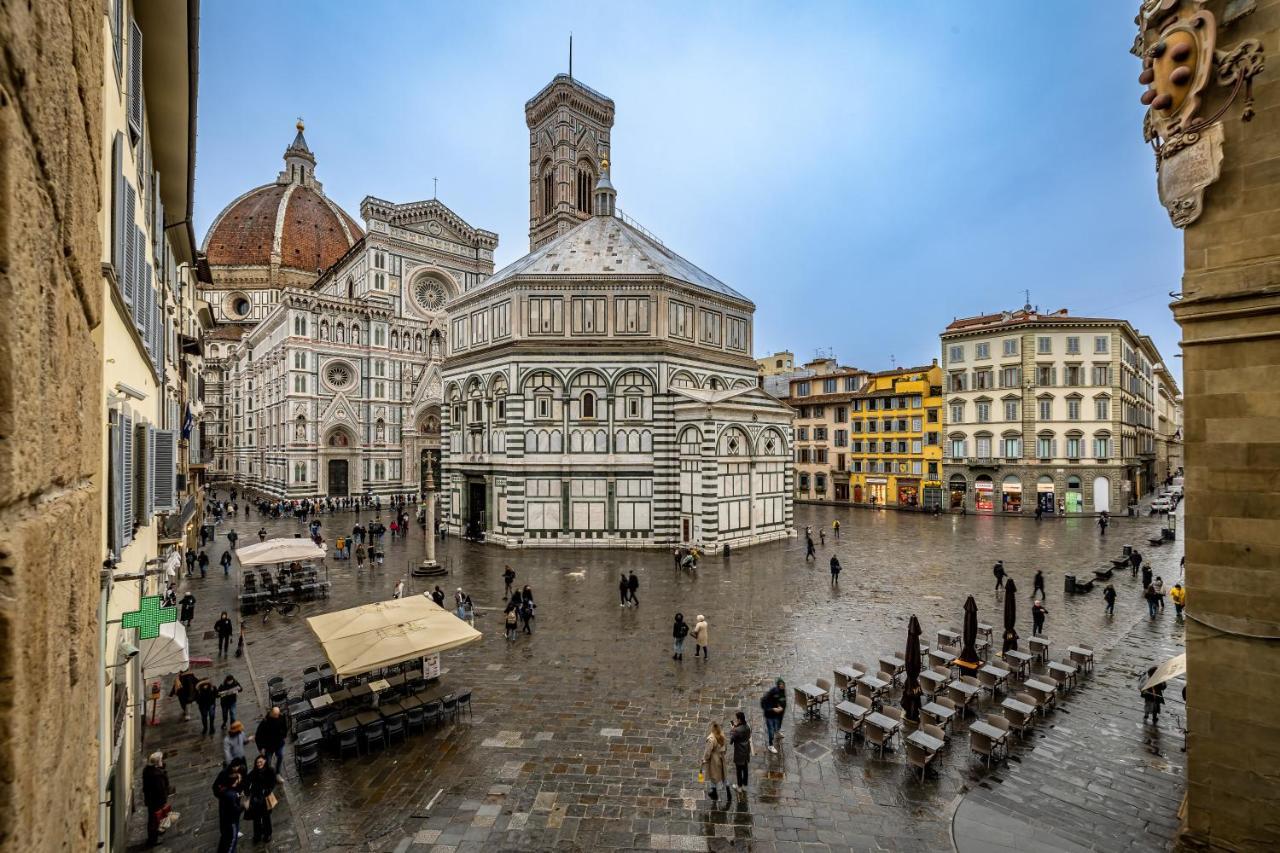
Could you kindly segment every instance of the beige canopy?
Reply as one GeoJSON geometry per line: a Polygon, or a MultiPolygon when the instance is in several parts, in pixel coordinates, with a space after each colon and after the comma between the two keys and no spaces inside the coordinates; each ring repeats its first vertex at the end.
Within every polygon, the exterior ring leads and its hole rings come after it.
{"type": "Polygon", "coordinates": [[[316,545],[312,540],[303,538],[278,538],[242,547],[235,552],[241,566],[253,566],[267,564],[323,559],[327,553],[324,548],[316,545]]]}
{"type": "Polygon", "coordinates": [[[1182,653],[1167,660],[1159,666],[1156,670],[1143,684],[1141,689],[1145,690],[1185,674],[1186,670],[1186,655],[1182,653]]]}
{"type": "Polygon", "coordinates": [[[320,642],[338,678],[360,674],[398,663],[462,646],[480,639],[482,635],[466,622],[438,606],[427,595],[414,595],[403,598],[377,602],[308,618],[308,624],[320,642]]]}

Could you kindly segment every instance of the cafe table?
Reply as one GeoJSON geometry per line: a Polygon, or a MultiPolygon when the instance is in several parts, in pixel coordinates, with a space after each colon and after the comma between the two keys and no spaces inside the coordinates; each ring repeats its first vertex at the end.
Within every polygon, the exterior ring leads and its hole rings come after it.
{"type": "Polygon", "coordinates": [[[1042,704],[1041,706],[1043,711],[1047,712],[1048,705],[1053,702],[1056,691],[1056,686],[1051,684],[1034,679],[1029,679],[1023,682],[1023,687],[1030,691],[1042,704]]]}
{"type": "Polygon", "coordinates": [[[1077,680],[1079,672],[1077,667],[1054,661],[1050,661],[1046,668],[1068,684],[1074,686],[1077,680]]]}
{"type": "Polygon", "coordinates": [[[962,636],[957,632],[946,629],[941,629],[936,632],[937,645],[958,645],[962,636]]]}
{"type": "Polygon", "coordinates": [[[816,719],[820,717],[821,704],[829,699],[827,691],[814,684],[800,684],[796,689],[806,697],[806,706],[804,710],[806,719],[816,719]]]}
{"type": "Polygon", "coordinates": [[[1047,660],[1049,645],[1049,639],[1038,636],[1031,636],[1027,641],[1030,649],[1036,659],[1042,661],[1047,660]]]}
{"type": "Polygon", "coordinates": [[[355,719],[360,726],[367,726],[372,724],[381,720],[381,715],[375,711],[366,710],[360,712],[355,715],[355,719]]]}
{"type": "Polygon", "coordinates": [[[318,727],[313,727],[304,730],[298,733],[295,742],[295,749],[304,747],[323,741],[323,731],[318,727]]]}
{"type": "Polygon", "coordinates": [[[1076,646],[1070,646],[1067,650],[1073,661],[1086,670],[1093,669],[1094,655],[1092,650],[1076,646]]]}
{"type": "Polygon", "coordinates": [[[1003,744],[1008,737],[1008,731],[995,727],[984,721],[975,721],[969,725],[969,731],[977,733],[986,737],[996,744],[1003,744]]]}
{"type": "Polygon", "coordinates": [[[1002,657],[1008,662],[1012,664],[1019,678],[1025,678],[1029,672],[1030,664],[1033,659],[1031,654],[1012,649],[1003,653],[1002,657]]]}
{"type": "Polygon", "coordinates": [[[868,673],[863,675],[858,681],[858,685],[862,688],[861,692],[873,699],[880,697],[891,687],[890,682],[881,679],[874,675],[868,673]]]}
{"type": "Polygon", "coordinates": [[[335,732],[339,735],[345,734],[358,728],[359,723],[356,715],[336,719],[332,724],[335,732]]]}
{"type": "Polygon", "coordinates": [[[375,693],[380,693],[390,689],[391,685],[386,679],[378,679],[369,683],[368,688],[375,693]]]}
{"type": "Polygon", "coordinates": [[[884,735],[882,749],[887,749],[889,743],[892,739],[893,734],[899,730],[901,726],[900,722],[879,712],[872,712],[864,716],[864,726],[869,725],[881,731],[884,735]]]}
{"type": "Polygon", "coordinates": [[[1007,670],[988,664],[979,669],[980,680],[991,689],[993,695],[1005,686],[1011,672],[1007,670]]]}
{"type": "Polygon", "coordinates": [[[936,752],[945,746],[945,742],[918,729],[906,737],[907,741],[926,750],[931,753],[936,752]]]}
{"type": "Polygon", "coordinates": [[[1035,713],[1035,707],[1012,697],[1002,700],[1001,707],[1011,710],[1021,715],[1026,719],[1030,719],[1035,713]]]}
{"type": "Polygon", "coordinates": [[[855,684],[865,673],[852,667],[847,665],[843,665],[835,668],[834,673],[848,680],[848,685],[845,690],[846,698],[851,695],[855,689],[855,684]]]}
{"type": "Polygon", "coordinates": [[[935,702],[930,702],[921,706],[921,713],[931,718],[934,724],[947,731],[949,725],[955,714],[955,710],[935,702]]]}
{"type": "Polygon", "coordinates": [[[896,655],[881,655],[878,660],[882,671],[894,676],[895,680],[897,676],[905,672],[905,661],[900,657],[896,655]]]}
{"type": "Polygon", "coordinates": [[[332,694],[321,694],[309,700],[310,706],[314,711],[332,705],[334,701],[332,694]]]}

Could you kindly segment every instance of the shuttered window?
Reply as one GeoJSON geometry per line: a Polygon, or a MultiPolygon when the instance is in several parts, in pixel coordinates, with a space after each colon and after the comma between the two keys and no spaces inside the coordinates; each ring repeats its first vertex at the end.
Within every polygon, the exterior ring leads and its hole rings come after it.
{"type": "Polygon", "coordinates": [[[154,514],[154,499],[152,470],[154,457],[154,441],[155,431],[150,425],[140,424],[136,429],[136,438],[139,458],[135,465],[138,515],[138,524],[149,525],[154,514]]]}
{"type": "Polygon", "coordinates": [[[137,242],[135,236],[136,229],[134,222],[136,211],[136,194],[132,186],[122,176],[121,181],[123,199],[120,237],[123,266],[117,271],[122,295],[127,306],[133,306],[137,269],[137,242]]]}
{"type": "Polygon", "coordinates": [[[133,418],[124,410],[120,415],[119,423],[121,458],[119,468],[119,503],[120,511],[117,518],[120,547],[125,547],[132,541],[134,522],[136,515],[134,479],[134,429],[133,418]]]}
{"type": "Polygon", "coordinates": [[[125,267],[125,235],[129,233],[127,229],[125,183],[123,169],[124,141],[123,133],[117,132],[114,137],[112,147],[112,222],[111,245],[111,262],[114,269],[118,287],[123,291],[122,281],[125,267]]]}
{"type": "Polygon", "coordinates": [[[152,488],[154,511],[159,512],[170,512],[177,509],[177,489],[176,484],[178,453],[178,432],[171,430],[153,430],[152,475],[152,488]]]}
{"type": "Polygon", "coordinates": [[[127,119],[134,144],[141,138],[143,122],[143,111],[142,84],[143,80],[142,57],[142,32],[135,21],[131,20],[129,36],[129,54],[127,119]]]}

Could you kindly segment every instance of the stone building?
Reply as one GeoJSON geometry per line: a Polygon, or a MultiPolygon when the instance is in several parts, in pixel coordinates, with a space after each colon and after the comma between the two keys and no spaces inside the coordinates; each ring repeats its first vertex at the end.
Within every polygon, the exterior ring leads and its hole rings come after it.
{"type": "Polygon", "coordinates": [[[1142,125],[1142,136],[1152,145],[1158,170],[1154,188],[1175,227],[1183,228],[1184,272],[1174,314],[1182,329],[1184,404],[1186,582],[1189,590],[1186,615],[1188,784],[1184,840],[1217,850],[1259,851],[1280,849],[1280,786],[1275,784],[1273,757],[1280,753],[1280,723],[1274,710],[1280,689],[1280,545],[1280,384],[1280,191],[1280,90],[1273,68],[1263,69],[1280,48],[1280,3],[1275,0],[1170,0],[1139,3],[1134,48],[1143,69],[1131,95],[1149,106],[1142,125]]]}
{"type": "Polygon", "coordinates": [[[789,378],[789,392],[782,400],[796,410],[795,431],[795,459],[796,473],[794,494],[797,501],[825,501],[846,502],[850,500],[848,456],[851,402],[855,394],[860,391],[869,375],[866,371],[850,367],[837,367],[820,376],[814,370],[811,376],[789,378]]]}
{"type": "Polygon", "coordinates": [[[204,244],[214,285],[205,291],[219,326],[211,333],[206,441],[211,441],[217,475],[259,492],[285,497],[418,493],[423,470],[439,455],[441,375],[446,329],[445,305],[492,273],[497,234],[473,228],[437,199],[401,205],[367,196],[361,204],[362,228],[324,195],[314,172],[316,162],[300,126],[275,183],[253,189],[232,202],[212,223],[204,244]]]}
{"type": "Polygon", "coordinates": [[[854,504],[905,509],[932,509],[944,506],[942,483],[942,447],[943,421],[942,372],[935,359],[931,365],[899,368],[872,374],[850,403],[850,457],[848,474],[850,499],[854,504]]]}
{"type": "Polygon", "coordinates": [[[1153,488],[1155,476],[1155,372],[1162,362],[1150,339],[1137,333],[1125,320],[1070,316],[1065,309],[1044,315],[1027,305],[1019,310],[954,320],[941,334],[946,393],[944,474],[950,507],[982,512],[1063,514],[1120,512],[1153,488]]]}
{"type": "Polygon", "coordinates": [[[1182,437],[1182,398],[1177,380],[1165,365],[1161,365],[1156,371],[1156,419],[1155,436],[1156,442],[1155,481],[1157,485],[1165,482],[1183,468],[1182,437]]]}
{"type": "Polygon", "coordinates": [[[780,351],[770,355],[756,359],[758,374],[762,378],[786,373],[793,370],[795,366],[794,352],[788,351],[780,351]]]}
{"type": "Polygon", "coordinates": [[[445,366],[443,518],[454,532],[484,533],[487,539],[510,546],[607,544],[646,545],[699,542],[711,549],[788,536],[792,525],[791,410],[759,389],[751,349],[753,303],[620,215],[608,171],[608,127],[613,118],[612,102],[565,75],[559,75],[525,107],[533,142],[531,197],[530,253],[449,304],[449,352],[445,366]],[[598,167],[598,180],[588,201],[578,193],[566,207],[564,191],[598,167]]]}

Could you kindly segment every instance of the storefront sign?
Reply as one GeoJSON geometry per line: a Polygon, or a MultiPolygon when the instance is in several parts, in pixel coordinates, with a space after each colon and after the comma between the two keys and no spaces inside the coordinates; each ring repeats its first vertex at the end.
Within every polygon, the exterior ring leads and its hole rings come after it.
{"type": "Polygon", "coordinates": [[[870,477],[865,480],[869,484],[887,484],[887,478],[870,478],[870,477]]]}
{"type": "Polygon", "coordinates": [[[423,674],[424,679],[429,680],[439,678],[440,674],[440,662],[439,653],[423,656],[422,660],[423,674]]]}

